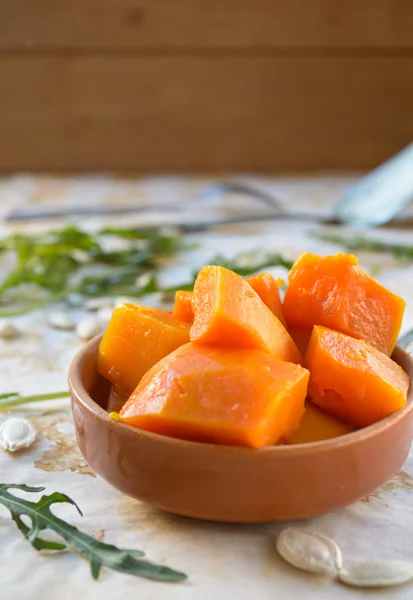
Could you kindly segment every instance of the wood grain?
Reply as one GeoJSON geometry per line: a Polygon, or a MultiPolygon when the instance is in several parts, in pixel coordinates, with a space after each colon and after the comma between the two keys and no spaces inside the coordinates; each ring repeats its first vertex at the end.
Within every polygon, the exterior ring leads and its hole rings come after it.
{"type": "Polygon", "coordinates": [[[0,49],[29,51],[50,49],[97,50],[166,49],[274,49],[351,48],[359,51],[365,49],[413,49],[413,0],[300,0],[59,0],[0,0],[0,49]]]}
{"type": "Polygon", "coordinates": [[[41,169],[62,170],[109,169],[114,170],[263,169],[360,168],[371,167],[413,139],[413,57],[396,58],[362,57],[196,57],[3,57],[0,62],[0,170],[41,169]]]}

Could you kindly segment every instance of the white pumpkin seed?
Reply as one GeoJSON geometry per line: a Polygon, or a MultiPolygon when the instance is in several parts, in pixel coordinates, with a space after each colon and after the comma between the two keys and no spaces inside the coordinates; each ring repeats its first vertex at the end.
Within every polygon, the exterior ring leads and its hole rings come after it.
{"type": "Polygon", "coordinates": [[[75,329],[75,323],[73,319],[68,312],[54,312],[49,316],[48,321],[49,326],[53,328],[67,331],[71,331],[75,329]]]}
{"type": "Polygon", "coordinates": [[[88,340],[91,339],[103,331],[105,327],[101,320],[96,317],[86,317],[78,323],[76,329],[77,333],[80,338],[84,340],[88,340]]]}
{"type": "Polygon", "coordinates": [[[398,560],[388,559],[374,559],[352,564],[339,571],[338,577],[341,582],[349,586],[362,588],[379,587],[386,587],[404,584],[413,579],[413,563],[398,560]]]}
{"type": "Polygon", "coordinates": [[[101,307],[97,312],[97,316],[100,321],[105,324],[109,323],[112,317],[113,313],[113,307],[101,307]]]}
{"type": "Polygon", "coordinates": [[[86,263],[90,260],[88,252],[80,249],[75,249],[71,252],[71,256],[79,263],[86,263]]]}
{"type": "Polygon", "coordinates": [[[178,227],[174,227],[173,225],[164,225],[166,226],[161,226],[158,230],[158,235],[164,237],[178,237],[181,235],[179,231],[178,227]]]}
{"type": "Polygon", "coordinates": [[[136,282],[136,286],[139,288],[145,288],[150,282],[152,278],[152,277],[151,273],[147,272],[146,272],[137,277],[136,282]]]}
{"type": "Polygon", "coordinates": [[[66,303],[70,306],[74,308],[79,308],[84,306],[85,302],[84,298],[81,294],[77,293],[71,293],[73,294],[69,294],[66,298],[66,303]]]}
{"type": "Polygon", "coordinates": [[[86,300],[85,304],[85,308],[90,311],[97,311],[104,308],[113,308],[114,304],[113,298],[102,297],[98,298],[90,298],[86,300]]]}
{"type": "Polygon", "coordinates": [[[309,530],[291,527],[284,530],[279,534],[276,543],[276,548],[278,552],[284,560],[293,566],[304,571],[335,576],[342,565],[342,558],[340,549],[334,541],[327,537],[319,533],[309,530]]]}
{"type": "Polygon", "coordinates": [[[35,440],[36,436],[36,431],[32,425],[25,419],[18,417],[12,417],[3,422],[0,427],[0,445],[6,450],[13,452],[20,450],[20,449],[29,447],[35,440]]]}
{"type": "Polygon", "coordinates": [[[11,340],[16,338],[20,336],[20,330],[10,321],[4,320],[0,320],[0,338],[6,340],[11,340]]]}
{"type": "Polygon", "coordinates": [[[127,297],[123,297],[121,296],[114,299],[114,307],[116,308],[124,304],[136,304],[136,298],[127,297]]]}

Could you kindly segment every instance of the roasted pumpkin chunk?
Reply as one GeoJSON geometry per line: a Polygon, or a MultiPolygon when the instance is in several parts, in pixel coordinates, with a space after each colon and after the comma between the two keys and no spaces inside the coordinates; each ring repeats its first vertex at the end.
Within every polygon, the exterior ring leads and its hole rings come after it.
{"type": "Polygon", "coordinates": [[[256,448],[277,443],[280,439],[288,436],[297,426],[303,413],[309,375],[307,370],[298,365],[281,361],[266,352],[254,349],[234,349],[216,348],[190,343],[179,348],[154,366],[142,379],[121,411],[121,421],[146,430],[183,439],[221,444],[240,445],[256,448]]]}

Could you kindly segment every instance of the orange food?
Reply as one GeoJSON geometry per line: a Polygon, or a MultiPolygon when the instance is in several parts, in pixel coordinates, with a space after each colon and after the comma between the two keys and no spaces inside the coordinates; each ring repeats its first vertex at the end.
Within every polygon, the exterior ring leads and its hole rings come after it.
{"type": "Polygon", "coordinates": [[[201,344],[230,347],[260,349],[270,353],[281,360],[300,363],[302,358],[291,337],[278,318],[274,316],[270,310],[246,281],[233,272],[225,268],[217,266],[207,266],[200,270],[195,283],[192,304],[194,311],[194,320],[190,333],[191,340],[201,344]]]}
{"type": "Polygon", "coordinates": [[[330,439],[350,433],[357,429],[349,423],[342,421],[334,416],[321,409],[311,402],[307,402],[305,406],[305,411],[297,429],[284,440],[285,444],[291,444],[308,443],[330,439]]]}
{"type": "Polygon", "coordinates": [[[312,332],[312,328],[298,327],[289,327],[288,330],[289,333],[296,345],[303,357],[305,355],[312,332]]]}
{"type": "Polygon", "coordinates": [[[155,365],[143,378],[121,411],[120,416],[122,422],[157,433],[194,441],[247,446],[254,448],[274,444],[287,435],[298,425],[303,412],[309,374],[307,370],[298,365],[281,361],[261,350],[214,348],[191,343],[181,347],[155,365]]]}
{"type": "Polygon", "coordinates": [[[175,299],[173,308],[172,312],[173,316],[185,322],[192,323],[194,315],[192,305],[192,291],[177,290],[175,294],[175,299]]]}
{"type": "MultiPolygon", "coordinates": [[[[279,285],[285,282],[281,280],[277,280],[269,273],[262,273],[245,279],[271,311],[284,325],[286,325],[279,292],[279,285]]],[[[175,300],[172,314],[184,321],[192,323],[194,316],[192,302],[192,297],[193,293],[190,291],[178,290],[175,294],[175,300]]]]}
{"type": "Polygon", "coordinates": [[[332,414],[359,427],[367,426],[399,410],[406,404],[409,379],[404,370],[387,356],[365,342],[320,326],[315,326],[310,340],[305,359],[306,366],[310,371],[309,395],[315,404],[332,414]]]}
{"type": "Polygon", "coordinates": [[[401,326],[405,305],[404,300],[391,292],[363,272],[357,265],[358,261],[355,256],[340,253],[335,256],[319,256],[305,252],[295,263],[289,274],[289,283],[283,306],[285,316],[289,326],[297,326],[310,328],[314,325],[321,325],[366,341],[389,356],[395,345],[401,326]]]}
{"type": "Polygon", "coordinates": [[[114,310],[112,318],[104,335],[99,348],[98,369],[100,373],[127,393],[132,392],[144,374],[156,363],[162,358],[183,344],[189,342],[189,324],[179,320],[168,313],[157,309],[129,304],[124,304],[114,310]]]}
{"type": "Polygon", "coordinates": [[[279,284],[275,278],[269,273],[264,272],[245,279],[275,316],[279,319],[284,326],[286,326],[285,318],[283,313],[279,290],[279,284]]]}

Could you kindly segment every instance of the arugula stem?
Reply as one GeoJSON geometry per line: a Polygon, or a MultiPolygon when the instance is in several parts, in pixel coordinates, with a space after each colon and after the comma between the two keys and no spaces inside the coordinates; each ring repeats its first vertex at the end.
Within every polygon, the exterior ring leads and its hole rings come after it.
{"type": "Polygon", "coordinates": [[[61,536],[67,544],[69,549],[74,549],[90,560],[91,572],[94,579],[98,578],[101,567],[106,567],[113,570],[157,581],[170,582],[180,582],[188,578],[185,574],[165,566],[152,563],[146,560],[141,560],[143,552],[136,550],[121,549],[113,545],[102,542],[81,531],[69,523],[54,515],[51,509],[52,504],[67,503],[75,506],[81,516],[81,510],[73,500],[65,494],[56,492],[50,495],[44,495],[35,503],[16,496],[7,490],[14,489],[19,489],[25,492],[39,492],[44,491],[43,487],[31,487],[24,484],[8,484],[0,483],[0,504],[4,505],[10,512],[12,519],[24,536],[36,550],[61,550],[66,548],[65,544],[52,542],[39,536],[43,530],[51,530],[61,536]],[[31,522],[30,528],[21,520],[23,515],[27,516],[31,522]]]}
{"type": "Polygon", "coordinates": [[[77,287],[68,288],[61,291],[57,293],[49,295],[45,298],[16,309],[4,310],[0,310],[0,318],[4,318],[20,316],[41,308],[53,303],[58,302],[65,299],[69,294],[79,292],[79,286],[75,286],[77,287]]]}
{"type": "Polygon", "coordinates": [[[413,259],[413,245],[388,242],[384,242],[377,239],[360,236],[348,237],[339,235],[325,234],[317,234],[314,236],[321,240],[342,246],[343,246],[349,250],[359,250],[380,253],[387,253],[391,254],[398,259],[413,259]]]}
{"type": "Polygon", "coordinates": [[[70,397],[70,393],[67,391],[60,392],[56,392],[47,394],[43,394],[27,396],[14,395],[8,398],[0,399],[0,411],[5,410],[16,407],[21,405],[43,401],[52,400],[63,398],[70,397]]]}

